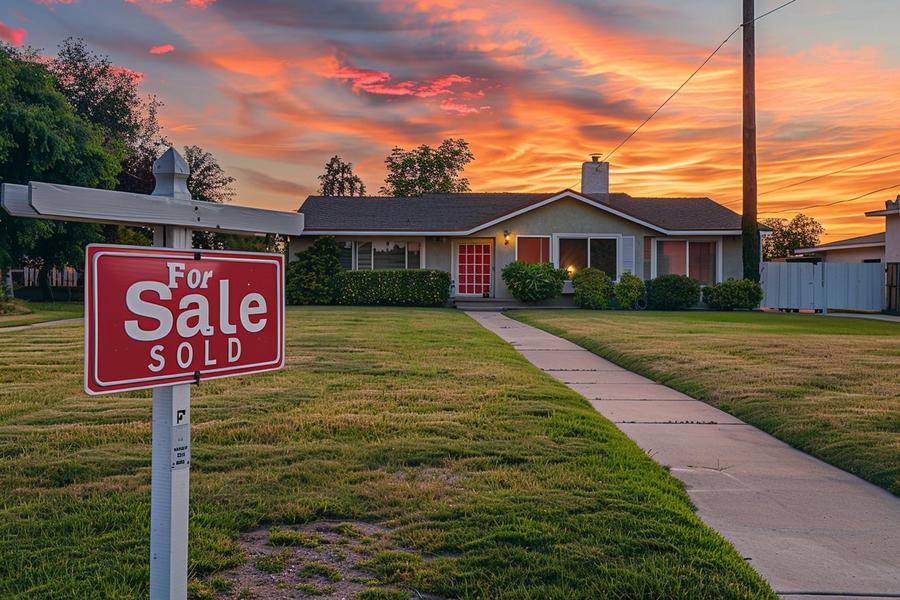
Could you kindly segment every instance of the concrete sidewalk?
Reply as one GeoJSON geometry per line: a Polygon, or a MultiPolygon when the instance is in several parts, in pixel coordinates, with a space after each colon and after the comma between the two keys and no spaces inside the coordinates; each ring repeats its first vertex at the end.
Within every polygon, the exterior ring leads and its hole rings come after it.
{"type": "Polygon", "coordinates": [[[869,597],[900,598],[900,500],[884,490],[799,451],[713,407],[622,368],[570,342],[497,313],[467,313],[478,322],[514,346],[527,360],[579,393],[658,462],[671,468],[672,474],[683,481],[700,518],[727,538],[781,596],[788,598],[852,598],[869,597]]]}

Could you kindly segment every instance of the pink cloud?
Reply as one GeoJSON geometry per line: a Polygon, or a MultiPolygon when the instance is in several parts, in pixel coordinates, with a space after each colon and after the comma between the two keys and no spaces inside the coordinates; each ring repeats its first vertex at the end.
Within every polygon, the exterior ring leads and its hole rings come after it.
{"type": "Polygon", "coordinates": [[[216,0],[185,0],[185,4],[192,7],[205,9],[216,2],[216,0]]]}
{"type": "Polygon", "coordinates": [[[32,0],[33,3],[40,5],[68,5],[77,3],[80,0],[32,0]]]}
{"type": "Polygon", "coordinates": [[[482,110],[490,108],[489,106],[481,106],[477,107],[464,104],[459,102],[452,98],[447,98],[439,105],[442,110],[458,114],[472,114],[480,112],[482,110]]]}
{"type": "Polygon", "coordinates": [[[151,54],[157,55],[169,53],[175,51],[175,46],[171,44],[165,44],[153,46],[147,51],[151,54]]]}
{"type": "Polygon", "coordinates": [[[0,22],[0,40],[6,41],[14,46],[22,46],[27,35],[27,31],[23,28],[15,28],[8,26],[2,22],[0,22]]]}
{"type": "Polygon", "coordinates": [[[352,90],[357,93],[362,92],[379,95],[410,96],[425,98],[431,97],[441,94],[451,94],[450,88],[454,85],[471,83],[470,77],[451,74],[420,82],[414,81],[391,82],[392,76],[389,72],[355,68],[346,66],[342,66],[329,76],[335,79],[350,81],[352,90]]]}

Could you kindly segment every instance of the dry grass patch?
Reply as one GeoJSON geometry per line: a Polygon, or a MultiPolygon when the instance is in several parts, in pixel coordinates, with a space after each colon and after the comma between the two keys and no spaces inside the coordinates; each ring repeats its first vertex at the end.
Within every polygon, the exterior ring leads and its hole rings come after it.
{"type": "Polygon", "coordinates": [[[900,324],[860,319],[757,313],[636,313],[569,311],[512,311],[512,317],[561,335],[611,360],[718,407],[826,461],[900,495],[900,375],[900,324]]]}

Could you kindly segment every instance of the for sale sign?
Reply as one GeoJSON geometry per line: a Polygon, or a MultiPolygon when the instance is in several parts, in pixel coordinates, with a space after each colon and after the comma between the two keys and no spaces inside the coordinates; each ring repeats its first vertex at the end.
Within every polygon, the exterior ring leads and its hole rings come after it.
{"type": "Polygon", "coordinates": [[[215,379],[283,368],[284,361],[284,259],[280,254],[90,245],[86,251],[85,302],[85,390],[92,395],[215,379]]]}

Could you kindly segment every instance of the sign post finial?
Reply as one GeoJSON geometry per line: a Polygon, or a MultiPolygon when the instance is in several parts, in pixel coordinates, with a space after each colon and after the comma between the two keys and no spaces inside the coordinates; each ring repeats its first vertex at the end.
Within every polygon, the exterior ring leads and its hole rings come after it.
{"type": "Polygon", "coordinates": [[[188,164],[174,147],[169,147],[153,164],[152,169],[156,183],[152,195],[161,196],[166,196],[184,200],[191,200],[191,195],[186,183],[190,172],[188,164]]]}

